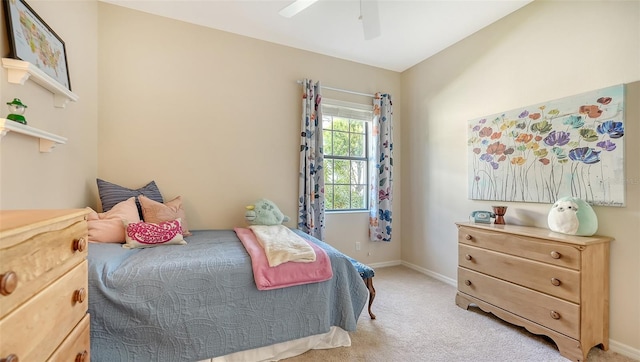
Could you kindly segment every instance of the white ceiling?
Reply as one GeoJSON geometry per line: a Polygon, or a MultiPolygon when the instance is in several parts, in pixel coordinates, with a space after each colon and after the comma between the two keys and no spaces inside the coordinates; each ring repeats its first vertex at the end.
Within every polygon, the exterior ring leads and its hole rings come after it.
{"type": "Polygon", "coordinates": [[[381,36],[371,40],[364,40],[362,25],[358,18],[360,14],[360,0],[320,0],[292,18],[279,16],[278,11],[290,4],[292,0],[100,0],[129,8],[271,42],[399,72],[407,69],[531,2],[527,0],[378,0],[380,19],[381,36]]]}

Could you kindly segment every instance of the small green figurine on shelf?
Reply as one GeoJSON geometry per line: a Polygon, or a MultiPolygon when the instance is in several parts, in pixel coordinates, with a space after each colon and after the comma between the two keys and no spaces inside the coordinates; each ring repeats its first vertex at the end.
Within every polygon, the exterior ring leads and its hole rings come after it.
{"type": "Polygon", "coordinates": [[[22,103],[19,98],[14,98],[13,102],[7,102],[7,104],[11,113],[6,118],[25,125],[27,124],[25,117],[22,115],[27,107],[27,106],[22,103]]]}

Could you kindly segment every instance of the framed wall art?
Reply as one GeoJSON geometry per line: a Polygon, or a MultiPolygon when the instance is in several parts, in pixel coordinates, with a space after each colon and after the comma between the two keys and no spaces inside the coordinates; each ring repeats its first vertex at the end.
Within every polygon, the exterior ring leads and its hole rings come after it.
{"type": "Polygon", "coordinates": [[[24,0],[3,0],[9,41],[13,58],[29,62],[37,67],[63,86],[71,91],[70,79],[68,69],[66,51],[64,42],[24,0]]]}
{"type": "Polygon", "coordinates": [[[618,85],[602,89],[475,119],[468,121],[468,195],[470,199],[521,202],[552,203],[564,196],[578,197],[595,206],[625,206],[624,169],[624,85],[618,85]]]}

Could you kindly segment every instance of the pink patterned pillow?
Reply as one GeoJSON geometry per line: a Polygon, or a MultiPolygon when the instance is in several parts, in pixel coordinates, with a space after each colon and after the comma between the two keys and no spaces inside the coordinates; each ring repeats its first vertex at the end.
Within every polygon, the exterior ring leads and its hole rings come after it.
{"type": "Polygon", "coordinates": [[[142,248],[153,247],[163,245],[183,245],[187,244],[183,237],[182,226],[179,218],[171,221],[160,222],[159,224],[143,222],[129,222],[125,221],[125,234],[126,242],[122,247],[131,249],[136,248],[142,248]]]}

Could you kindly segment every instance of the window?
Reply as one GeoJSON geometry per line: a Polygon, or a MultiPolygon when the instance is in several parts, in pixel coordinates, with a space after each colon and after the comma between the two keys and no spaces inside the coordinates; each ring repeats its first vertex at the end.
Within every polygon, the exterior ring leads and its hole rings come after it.
{"type": "Polygon", "coordinates": [[[355,211],[368,210],[369,170],[369,156],[370,122],[372,118],[372,107],[362,105],[323,99],[322,113],[323,125],[324,174],[325,182],[325,210],[330,211],[355,211]]]}

